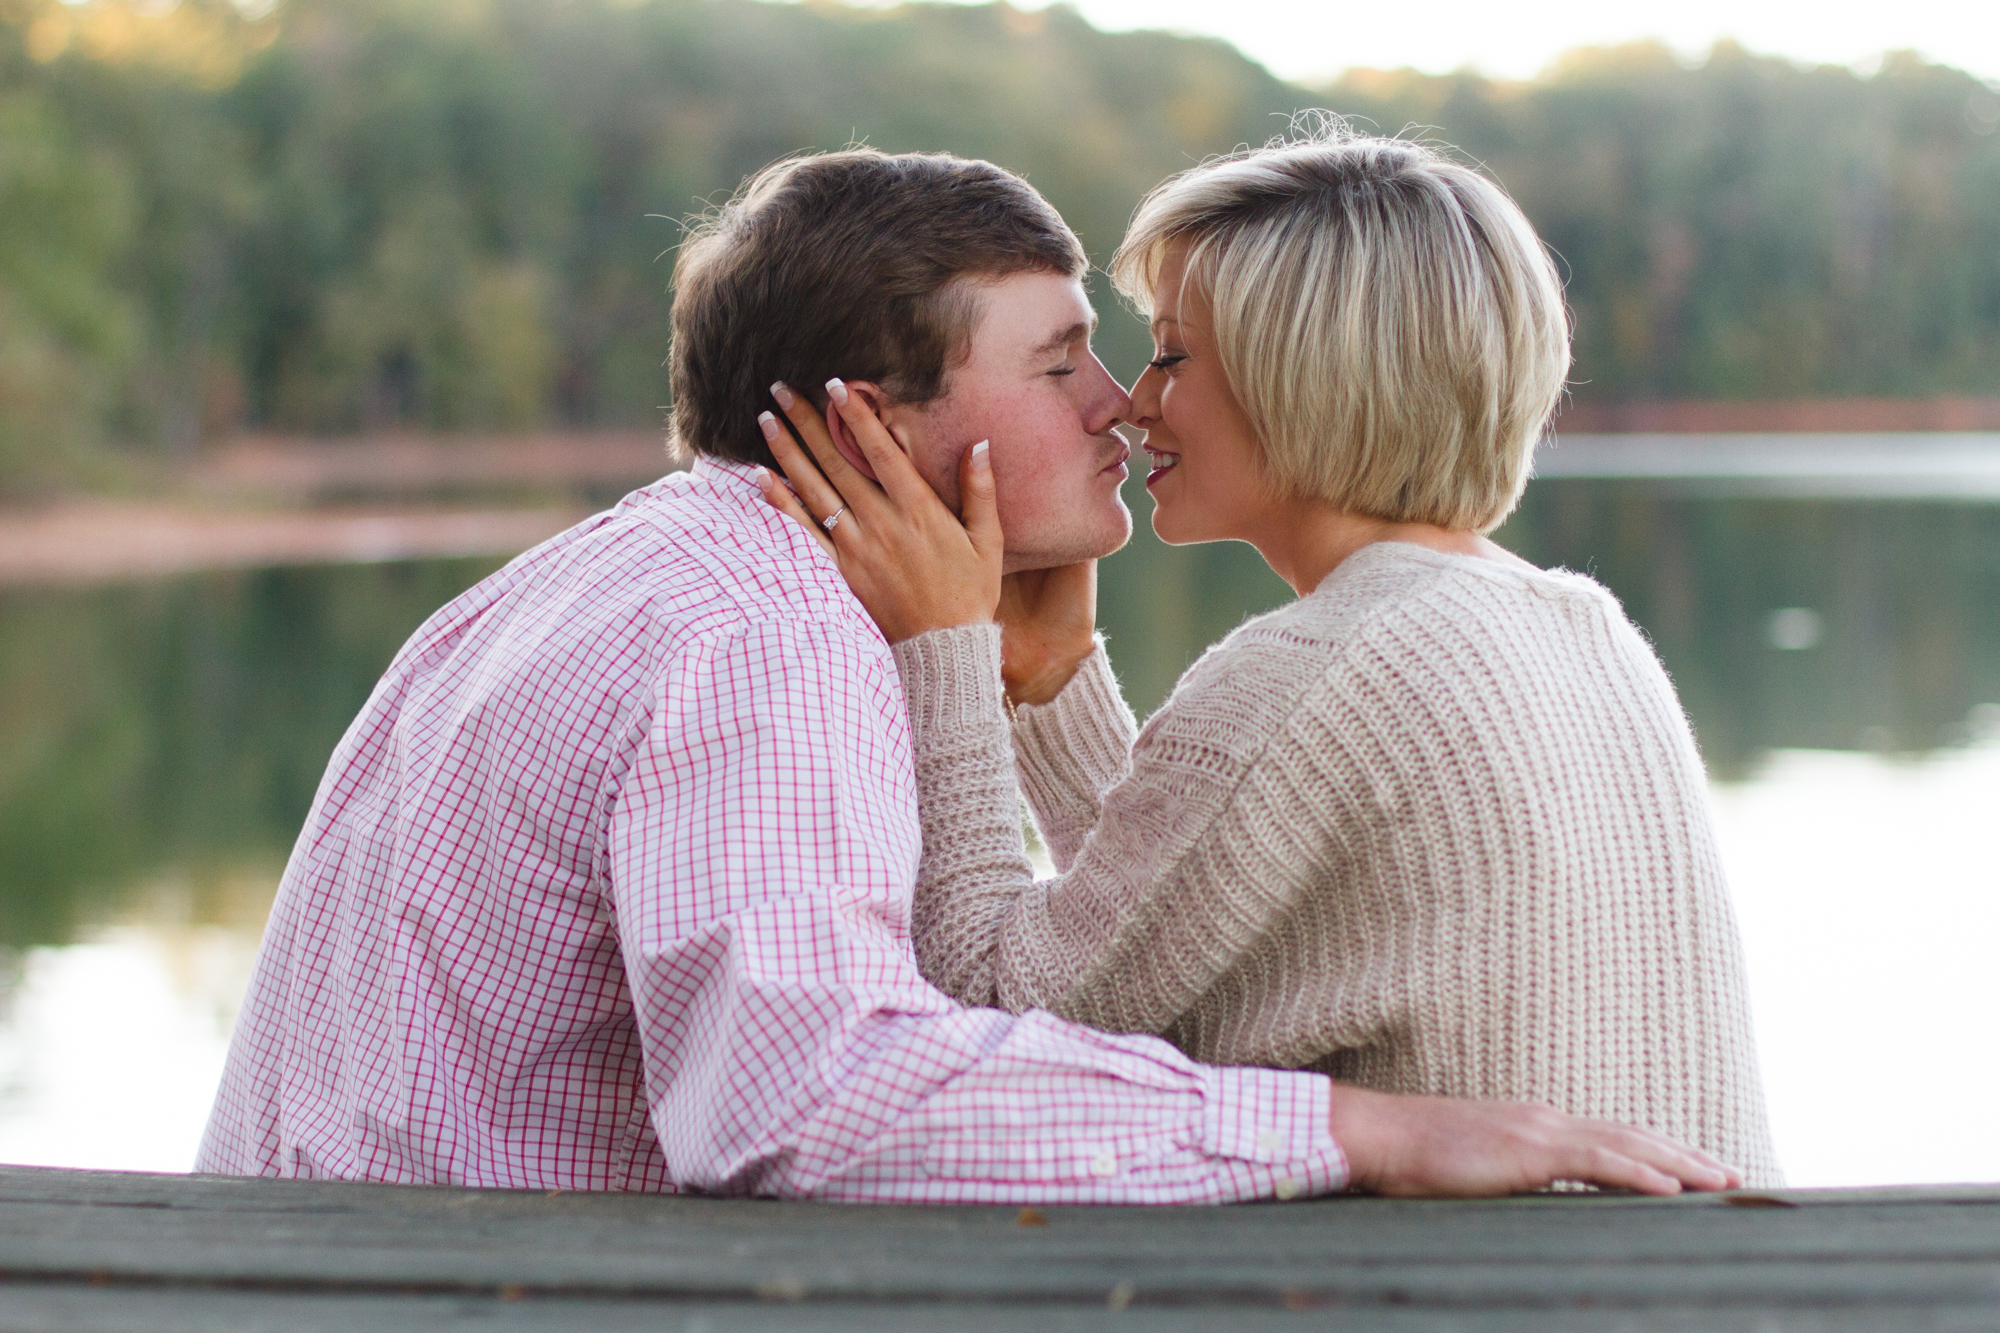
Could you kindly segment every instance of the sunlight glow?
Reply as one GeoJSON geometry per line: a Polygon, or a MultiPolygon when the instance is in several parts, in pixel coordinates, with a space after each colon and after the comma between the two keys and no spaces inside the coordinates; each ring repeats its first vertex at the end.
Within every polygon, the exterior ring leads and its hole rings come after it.
{"type": "Polygon", "coordinates": [[[1843,0],[1684,0],[1676,5],[1618,6],[1587,0],[1537,0],[1504,6],[1468,0],[1435,0],[1416,14],[1402,7],[1329,5],[1317,0],[1240,0],[1221,6],[1205,0],[1075,0],[1075,7],[1093,25],[1106,30],[1161,29],[1221,37],[1283,78],[1313,83],[1349,68],[1412,68],[1435,74],[1471,67],[1494,77],[1525,79],[1539,73],[1566,49],[1659,39],[1690,60],[1704,56],[1718,40],[1733,39],[1754,52],[1782,56],[1802,63],[1858,66],[1866,72],[1888,50],[1914,50],[1927,59],[2000,81],[2000,5],[1974,0],[1915,0],[1894,6],[1843,0]]]}

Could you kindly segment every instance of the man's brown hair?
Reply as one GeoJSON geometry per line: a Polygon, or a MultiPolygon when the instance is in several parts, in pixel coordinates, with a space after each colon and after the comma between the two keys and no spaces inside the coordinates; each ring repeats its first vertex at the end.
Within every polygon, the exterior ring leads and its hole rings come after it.
{"type": "Polygon", "coordinates": [[[980,310],[976,282],[1039,270],[1078,278],[1088,266],[1079,242],[1054,209],[1024,180],[990,163],[939,154],[890,155],[866,148],[783,159],[748,178],[728,204],[693,228],[676,262],[670,365],[675,449],[775,467],[755,420],[772,405],[768,386],[780,379],[824,406],[824,381],[833,376],[875,382],[896,402],[922,406],[944,393],[949,370],[965,360],[980,310]]]}

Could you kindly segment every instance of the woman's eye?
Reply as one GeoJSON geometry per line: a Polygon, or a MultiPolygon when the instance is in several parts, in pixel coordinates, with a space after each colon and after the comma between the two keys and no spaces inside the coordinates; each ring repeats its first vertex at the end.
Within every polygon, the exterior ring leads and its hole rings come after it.
{"type": "Polygon", "coordinates": [[[1147,363],[1150,369],[1163,372],[1187,359],[1185,354],[1164,354],[1159,357],[1147,363]]]}

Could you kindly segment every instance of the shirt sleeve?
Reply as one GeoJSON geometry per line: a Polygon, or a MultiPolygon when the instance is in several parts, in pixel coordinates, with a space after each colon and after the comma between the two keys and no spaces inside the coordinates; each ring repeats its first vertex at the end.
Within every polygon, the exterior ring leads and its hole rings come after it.
{"type": "Polygon", "coordinates": [[[1042,1014],[961,1008],[922,979],[909,940],[909,908],[919,849],[916,797],[900,683],[886,645],[845,624],[803,619],[718,632],[679,651],[661,671],[615,796],[606,849],[609,892],[644,1054],[647,1110],[676,1183],[717,1192],[876,1202],[1220,1202],[1321,1193],[1344,1186],[1347,1165],[1328,1128],[1328,1081],[1315,1073],[1202,1067],[1157,1038],[1101,1034],[1042,1014]]]}

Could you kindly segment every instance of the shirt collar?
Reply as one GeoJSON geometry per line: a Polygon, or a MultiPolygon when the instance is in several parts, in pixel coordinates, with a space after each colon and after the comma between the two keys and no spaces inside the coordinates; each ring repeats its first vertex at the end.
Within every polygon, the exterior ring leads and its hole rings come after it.
{"type": "Polygon", "coordinates": [[[754,491],[758,490],[756,481],[757,465],[705,455],[697,455],[689,469],[692,475],[709,482],[744,486],[754,491]]]}

